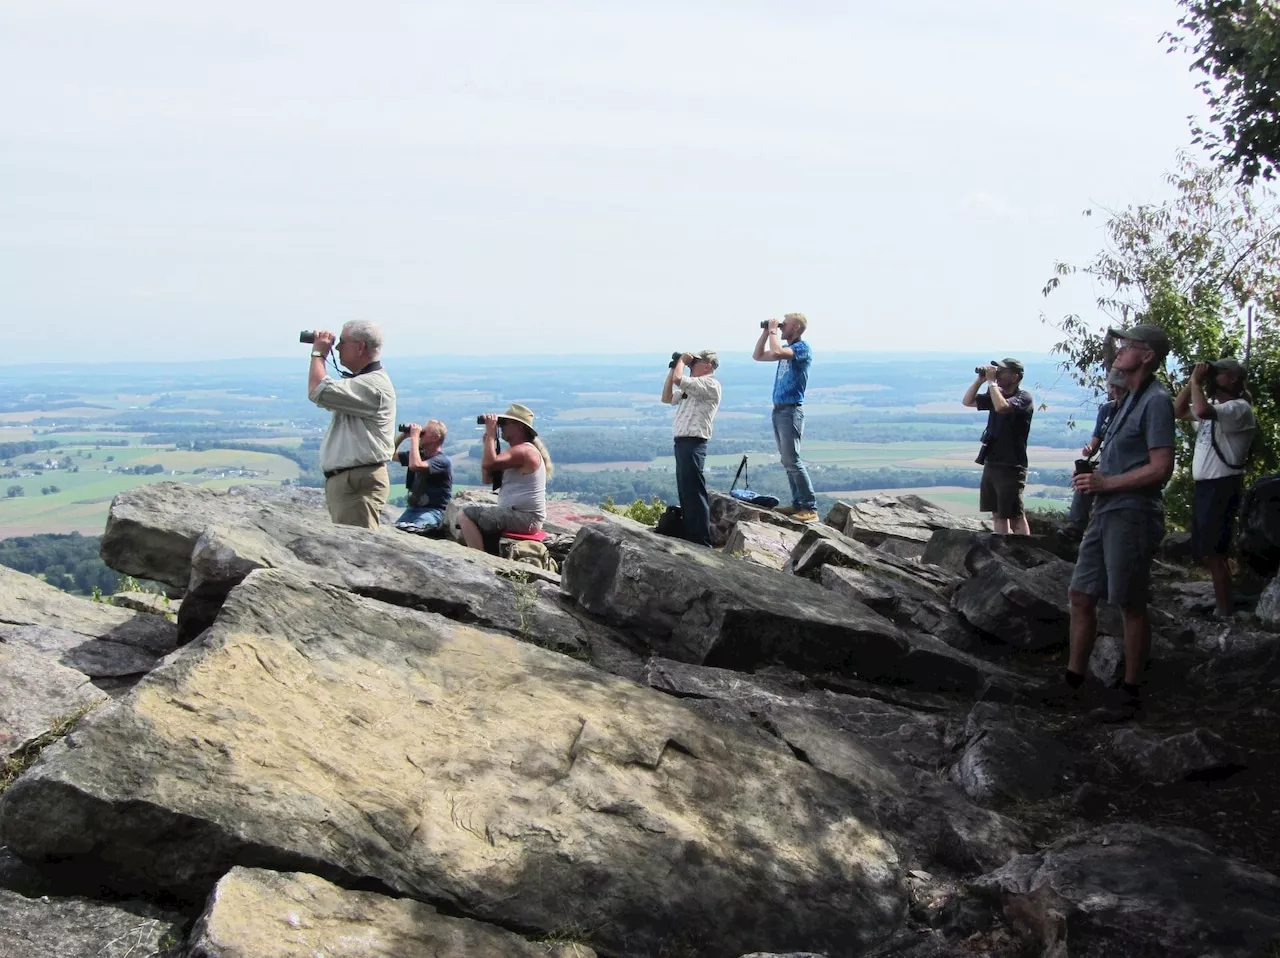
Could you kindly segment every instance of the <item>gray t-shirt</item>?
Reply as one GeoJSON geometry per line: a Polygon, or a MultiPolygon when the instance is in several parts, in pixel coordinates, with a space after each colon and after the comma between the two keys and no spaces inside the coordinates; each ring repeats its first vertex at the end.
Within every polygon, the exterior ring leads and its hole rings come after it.
{"type": "MultiPolygon", "coordinates": [[[[1148,464],[1150,450],[1175,446],[1175,424],[1172,399],[1168,391],[1157,382],[1152,381],[1139,397],[1127,396],[1119,405],[1104,436],[1098,472],[1112,476],[1123,474],[1148,464]]],[[[1145,488],[1098,494],[1095,500],[1094,514],[1123,508],[1162,514],[1163,483],[1145,488]]]]}

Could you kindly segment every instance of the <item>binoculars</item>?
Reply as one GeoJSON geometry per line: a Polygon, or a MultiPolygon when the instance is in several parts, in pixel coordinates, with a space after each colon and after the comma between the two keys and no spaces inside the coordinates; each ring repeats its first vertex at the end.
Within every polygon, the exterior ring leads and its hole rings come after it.
{"type": "MultiPolygon", "coordinates": [[[[988,366],[977,366],[974,370],[976,375],[985,376],[988,366]]],[[[993,366],[997,365],[996,361],[992,360],[988,365],[993,366]]]]}
{"type": "Polygon", "coordinates": [[[303,344],[314,344],[316,339],[316,331],[312,330],[305,330],[300,332],[299,338],[299,342],[303,344]]]}
{"type": "Polygon", "coordinates": [[[484,425],[486,417],[483,414],[476,417],[476,423],[479,425],[484,425]]]}
{"type": "Polygon", "coordinates": [[[760,321],[760,329],[766,329],[769,325],[769,321],[760,321]]]}
{"type": "Polygon", "coordinates": [[[1097,464],[1093,459],[1076,459],[1074,463],[1074,475],[1080,475],[1094,472],[1097,464]]]}

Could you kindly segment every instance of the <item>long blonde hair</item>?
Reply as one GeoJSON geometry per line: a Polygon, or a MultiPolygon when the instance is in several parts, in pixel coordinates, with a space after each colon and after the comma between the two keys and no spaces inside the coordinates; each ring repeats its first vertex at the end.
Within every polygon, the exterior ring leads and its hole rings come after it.
{"type": "Polygon", "coordinates": [[[541,456],[546,470],[546,476],[549,480],[553,476],[554,469],[550,453],[542,439],[538,436],[534,436],[531,441],[541,456]]]}

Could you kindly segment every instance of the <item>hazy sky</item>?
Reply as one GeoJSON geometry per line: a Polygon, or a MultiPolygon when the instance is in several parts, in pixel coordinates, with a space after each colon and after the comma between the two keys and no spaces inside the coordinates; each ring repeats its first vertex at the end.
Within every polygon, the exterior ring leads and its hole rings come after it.
{"type": "Polygon", "coordinates": [[[389,354],[649,352],[682,348],[750,351],[760,319],[798,309],[809,314],[814,349],[1036,351],[1054,339],[1037,315],[1088,306],[1090,290],[1044,301],[1039,292],[1056,259],[1085,259],[1100,245],[1100,221],[1079,211],[1159,197],[1176,151],[1189,141],[1186,114],[1206,112],[1183,55],[1167,55],[1159,38],[1179,14],[1174,0],[928,0],[904,4],[743,0],[377,2],[9,0],[0,4],[0,362],[303,355],[296,331],[366,317],[385,325],[389,354]]]}

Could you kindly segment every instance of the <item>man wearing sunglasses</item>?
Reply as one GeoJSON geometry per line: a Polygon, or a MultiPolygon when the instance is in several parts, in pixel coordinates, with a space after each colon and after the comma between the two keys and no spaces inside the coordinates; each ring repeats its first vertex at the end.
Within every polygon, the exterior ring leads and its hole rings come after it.
{"type": "Polygon", "coordinates": [[[338,380],[327,375],[325,362],[336,343],[333,332],[317,330],[311,354],[308,393],[310,400],[333,414],[320,448],[320,465],[325,478],[325,501],[333,523],[376,529],[389,492],[388,463],[395,451],[396,397],[391,381],[379,360],[382,346],[382,330],[375,324],[364,320],[344,324],[336,349],[339,362],[348,370],[338,380]]]}
{"type": "Polygon", "coordinates": [[[1163,329],[1148,323],[1125,329],[1108,331],[1115,338],[1116,354],[1112,369],[1122,372],[1127,390],[1103,436],[1101,457],[1095,471],[1076,474],[1072,483],[1078,491],[1095,495],[1093,515],[1080,546],[1070,589],[1070,654],[1063,681],[1045,692],[1045,704],[1068,705],[1079,700],[1096,636],[1098,599],[1104,599],[1121,609],[1124,635],[1124,676],[1121,688],[1105,690],[1103,705],[1091,715],[1098,721],[1128,721],[1140,713],[1139,683],[1150,639],[1147,607],[1151,561],[1164,532],[1163,489],[1174,469],[1174,408],[1170,393],[1155,380],[1155,372],[1162,366],[1171,346],[1163,329]]]}
{"type": "Polygon", "coordinates": [[[719,364],[715,351],[706,350],[696,354],[684,353],[673,360],[664,384],[660,401],[677,406],[673,429],[677,485],[684,526],[684,539],[711,548],[710,515],[704,472],[707,441],[711,438],[713,421],[721,399],[721,385],[713,375],[719,364]]]}

